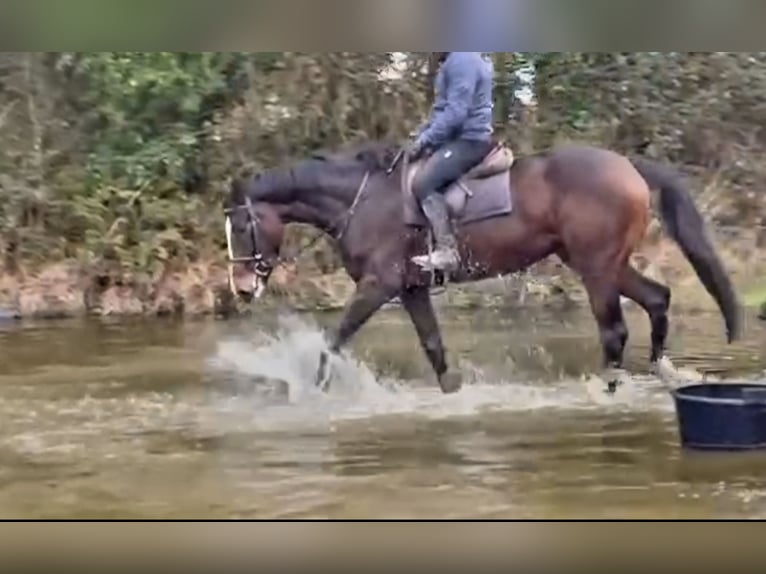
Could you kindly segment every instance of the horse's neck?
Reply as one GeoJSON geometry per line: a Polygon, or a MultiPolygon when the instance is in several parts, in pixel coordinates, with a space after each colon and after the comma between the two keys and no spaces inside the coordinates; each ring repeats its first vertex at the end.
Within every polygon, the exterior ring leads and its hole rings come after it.
{"type": "Polygon", "coordinates": [[[287,222],[306,224],[313,226],[331,235],[336,235],[341,227],[344,219],[353,202],[353,198],[344,193],[328,193],[322,190],[312,190],[297,194],[294,202],[282,206],[280,210],[282,218],[287,222]]]}

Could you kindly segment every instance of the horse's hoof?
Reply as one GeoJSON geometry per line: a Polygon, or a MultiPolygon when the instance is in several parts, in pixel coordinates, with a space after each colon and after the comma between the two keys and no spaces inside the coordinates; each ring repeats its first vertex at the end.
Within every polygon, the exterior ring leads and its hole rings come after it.
{"type": "Polygon", "coordinates": [[[321,392],[325,393],[329,392],[330,386],[330,377],[328,372],[323,374],[318,374],[315,385],[321,392]]]}
{"type": "Polygon", "coordinates": [[[444,394],[454,394],[461,390],[462,386],[462,377],[459,373],[453,372],[447,372],[439,378],[439,382],[441,389],[444,394]]]}
{"type": "Polygon", "coordinates": [[[606,393],[610,395],[614,395],[616,392],[619,386],[620,386],[624,383],[623,382],[619,380],[613,380],[609,382],[608,382],[607,386],[606,393]]]}
{"type": "Polygon", "coordinates": [[[675,367],[670,359],[667,355],[663,355],[657,362],[653,364],[652,369],[655,376],[665,385],[671,385],[681,378],[681,375],[675,367]]]}

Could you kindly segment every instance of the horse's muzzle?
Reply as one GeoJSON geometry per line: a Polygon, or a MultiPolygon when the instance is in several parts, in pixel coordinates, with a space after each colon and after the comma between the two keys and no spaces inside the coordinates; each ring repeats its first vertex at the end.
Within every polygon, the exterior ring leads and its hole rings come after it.
{"type": "Polygon", "coordinates": [[[246,302],[250,302],[261,298],[267,287],[268,279],[268,275],[247,272],[232,275],[230,287],[234,295],[246,302]]]}

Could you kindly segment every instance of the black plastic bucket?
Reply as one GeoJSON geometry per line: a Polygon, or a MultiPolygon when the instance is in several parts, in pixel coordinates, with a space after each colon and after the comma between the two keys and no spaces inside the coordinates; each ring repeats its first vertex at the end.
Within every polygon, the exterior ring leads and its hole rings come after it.
{"type": "Polygon", "coordinates": [[[760,449],[766,449],[766,385],[726,383],[728,384],[698,384],[677,389],[673,392],[682,447],[698,450],[736,451],[760,449]]]}

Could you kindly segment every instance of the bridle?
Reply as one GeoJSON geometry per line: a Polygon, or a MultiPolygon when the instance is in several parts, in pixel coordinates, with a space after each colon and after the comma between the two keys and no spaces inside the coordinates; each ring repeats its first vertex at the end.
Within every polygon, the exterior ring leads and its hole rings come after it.
{"type": "Polygon", "coordinates": [[[347,230],[358,206],[363,197],[363,193],[365,190],[370,177],[370,172],[367,171],[360,185],[357,190],[354,200],[349,208],[345,213],[343,217],[344,219],[343,225],[335,236],[334,238],[337,242],[341,241],[347,230]]]}
{"type": "Polygon", "coordinates": [[[258,226],[260,222],[250,198],[246,196],[245,204],[223,210],[226,216],[225,223],[228,257],[228,274],[230,290],[236,297],[236,290],[234,284],[233,267],[234,263],[254,263],[254,291],[262,290],[265,286],[263,281],[270,275],[274,267],[269,261],[265,260],[258,248],[258,226]],[[244,209],[248,217],[248,225],[252,239],[253,251],[250,256],[242,257],[235,257],[233,252],[231,214],[244,209]]]}
{"type": "MultiPolygon", "coordinates": [[[[271,262],[266,260],[260,252],[257,245],[258,226],[261,220],[256,213],[251,198],[246,195],[244,204],[225,209],[225,227],[228,255],[228,275],[230,290],[236,296],[236,289],[234,285],[233,265],[237,263],[254,263],[254,272],[253,287],[257,299],[265,288],[265,281],[273,272],[275,265],[271,262]],[[248,225],[252,238],[253,252],[250,256],[242,257],[235,257],[233,252],[231,214],[245,209],[248,217],[248,225]]],[[[358,189],[352,204],[343,216],[344,220],[343,225],[334,236],[335,240],[339,242],[345,234],[367,187],[371,173],[367,171],[358,189]]],[[[307,246],[303,248],[301,252],[306,250],[322,236],[320,235],[307,246]]]]}

